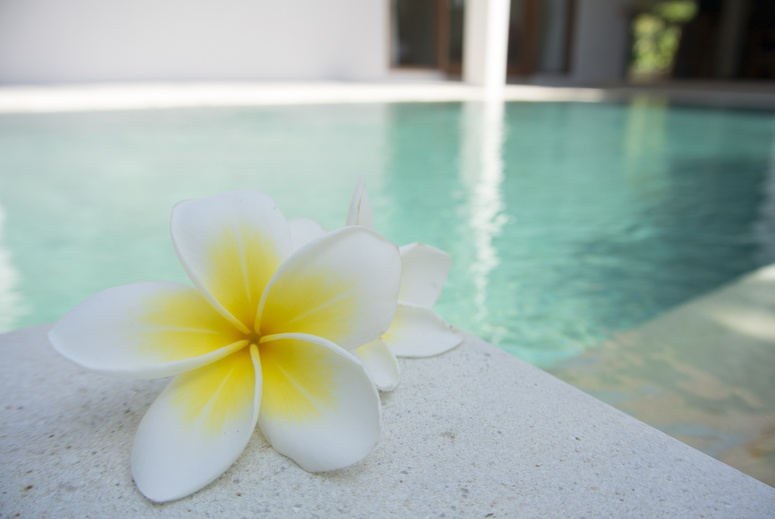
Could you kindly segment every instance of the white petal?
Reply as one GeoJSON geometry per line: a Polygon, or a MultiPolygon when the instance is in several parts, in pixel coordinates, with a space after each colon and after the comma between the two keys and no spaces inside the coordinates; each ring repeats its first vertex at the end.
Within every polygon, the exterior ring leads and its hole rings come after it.
{"type": "Polygon", "coordinates": [[[356,357],[362,362],[367,373],[378,389],[382,391],[392,391],[398,385],[400,378],[400,373],[398,363],[396,357],[385,343],[380,339],[377,340],[353,350],[356,357]]]}
{"type": "Polygon", "coordinates": [[[400,279],[400,258],[396,247],[375,232],[362,227],[346,227],[332,232],[300,249],[282,265],[267,286],[259,310],[260,324],[255,327],[263,335],[283,333],[303,333],[325,338],[346,349],[353,349],[376,339],[389,327],[394,315],[400,279]]]}
{"type": "Polygon", "coordinates": [[[294,218],[288,222],[289,225],[293,243],[293,249],[296,250],[310,242],[324,235],[327,231],[318,223],[312,219],[304,218],[294,218]]]}
{"type": "Polygon", "coordinates": [[[390,330],[383,335],[382,339],[395,355],[406,357],[428,357],[443,353],[459,345],[463,339],[462,335],[455,330],[431,309],[401,303],[398,306],[395,318],[390,330]]]}
{"type": "Polygon", "coordinates": [[[234,191],[199,200],[181,202],[174,207],[171,222],[172,237],[179,258],[188,275],[212,305],[245,332],[253,325],[260,298],[266,284],[281,263],[292,251],[291,234],[285,219],[270,197],[258,191],[234,191]]]}
{"type": "Polygon", "coordinates": [[[402,273],[401,288],[399,294],[399,301],[422,306],[429,308],[433,306],[441,293],[451,267],[451,257],[445,252],[422,243],[413,243],[400,248],[402,263],[402,273]]]}
{"type": "Polygon", "coordinates": [[[373,218],[371,206],[365,187],[365,180],[364,175],[361,175],[352,196],[346,221],[346,226],[358,225],[373,228],[373,218]]]}
{"type": "Polygon", "coordinates": [[[245,346],[244,336],[228,321],[213,309],[196,289],[178,283],[162,282],[143,282],[107,289],[88,298],[63,317],[49,332],[50,342],[57,351],[72,361],[90,370],[113,375],[137,378],[164,377],[180,373],[208,364],[245,346]]]}
{"type": "Polygon", "coordinates": [[[330,341],[302,334],[285,334],[262,339],[260,351],[264,385],[259,421],[261,430],[277,451],[292,459],[304,469],[311,472],[334,470],[348,466],[364,458],[376,444],[380,430],[381,411],[378,393],[361,364],[356,358],[330,341]]]}
{"type": "Polygon", "coordinates": [[[213,364],[182,375],[173,380],[150,407],[140,424],[134,442],[131,458],[132,474],[139,490],[152,501],[161,502],[182,498],[204,487],[229,468],[245,448],[255,428],[261,399],[261,369],[256,346],[252,345],[213,364]]]}

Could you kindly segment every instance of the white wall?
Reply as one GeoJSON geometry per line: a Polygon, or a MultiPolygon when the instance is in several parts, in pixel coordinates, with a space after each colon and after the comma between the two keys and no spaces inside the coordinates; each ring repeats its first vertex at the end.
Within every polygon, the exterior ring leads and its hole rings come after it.
{"type": "Polygon", "coordinates": [[[318,79],[376,79],[384,76],[388,69],[388,13],[387,0],[0,0],[0,83],[32,83],[154,80],[292,80],[318,79]]]}
{"type": "Polygon", "coordinates": [[[579,0],[577,4],[572,61],[572,79],[575,83],[585,85],[600,85],[619,82],[625,77],[627,60],[629,53],[628,45],[629,17],[627,9],[628,0],[579,0]]]}

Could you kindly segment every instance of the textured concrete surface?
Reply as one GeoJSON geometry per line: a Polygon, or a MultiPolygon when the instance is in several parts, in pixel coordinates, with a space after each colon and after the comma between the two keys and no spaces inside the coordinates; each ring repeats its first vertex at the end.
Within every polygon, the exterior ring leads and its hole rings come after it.
{"type": "Polygon", "coordinates": [[[270,448],[257,431],[241,458],[220,478],[193,496],[165,505],[154,505],[136,491],[129,472],[129,449],[140,418],[166,381],[123,381],[90,374],[60,358],[47,344],[44,326],[0,335],[0,517],[45,517],[529,517],[772,517],[775,510],[775,489],[717,461],[473,337],[448,354],[434,358],[402,361],[403,381],[395,392],[384,395],[383,431],[379,444],[365,460],[347,469],[321,475],[308,474],[270,448]]]}
{"type": "Polygon", "coordinates": [[[718,459],[775,487],[775,317],[775,264],[758,270],[726,286],[687,303],[642,326],[613,338],[600,347],[550,370],[552,374],[718,459]]]}

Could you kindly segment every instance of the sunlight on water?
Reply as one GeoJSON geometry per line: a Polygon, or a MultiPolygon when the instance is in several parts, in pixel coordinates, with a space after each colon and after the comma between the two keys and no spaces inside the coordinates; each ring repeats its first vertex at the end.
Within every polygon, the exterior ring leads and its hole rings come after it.
{"type": "Polygon", "coordinates": [[[504,208],[501,189],[503,178],[502,146],[503,142],[503,102],[491,101],[487,103],[470,103],[464,106],[461,120],[462,150],[462,166],[460,170],[461,180],[469,194],[468,206],[469,222],[473,235],[474,260],[468,269],[474,280],[475,291],[473,298],[476,320],[485,321],[488,316],[488,297],[487,290],[490,280],[490,274],[500,263],[498,251],[493,245],[493,238],[499,235],[504,221],[502,214],[504,208]]]}

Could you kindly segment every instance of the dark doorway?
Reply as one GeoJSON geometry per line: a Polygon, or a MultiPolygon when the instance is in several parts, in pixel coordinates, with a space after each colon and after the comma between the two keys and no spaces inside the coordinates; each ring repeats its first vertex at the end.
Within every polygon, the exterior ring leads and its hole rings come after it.
{"type": "Polygon", "coordinates": [[[392,0],[391,5],[392,35],[391,66],[397,68],[422,69],[438,70],[451,75],[460,75],[462,68],[464,0],[392,0]]]}
{"type": "MultiPolygon", "coordinates": [[[[459,76],[462,72],[465,6],[465,0],[391,0],[392,39],[391,56],[391,66],[395,68],[438,70],[450,76],[459,76]]],[[[507,67],[509,76],[525,76],[535,73],[562,74],[570,69],[570,43],[572,39],[572,21],[574,17],[575,0],[511,0],[509,27],[507,67]]]]}

